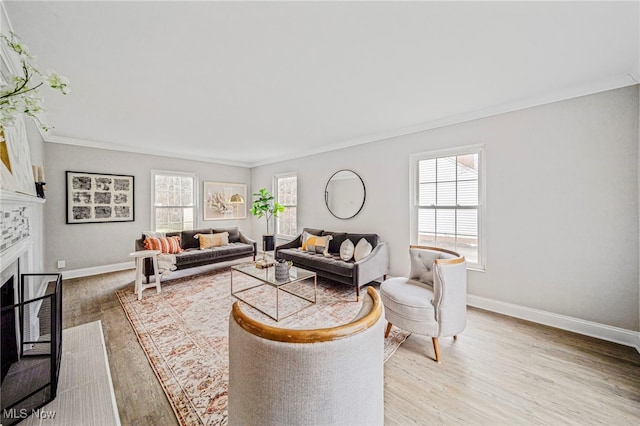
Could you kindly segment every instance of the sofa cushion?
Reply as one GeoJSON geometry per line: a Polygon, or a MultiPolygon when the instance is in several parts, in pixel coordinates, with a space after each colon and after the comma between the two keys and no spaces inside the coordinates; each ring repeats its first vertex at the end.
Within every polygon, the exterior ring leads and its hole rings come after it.
{"type": "Polygon", "coordinates": [[[417,321],[422,322],[426,319],[431,319],[435,320],[435,310],[432,301],[434,297],[433,291],[422,283],[401,277],[396,277],[384,281],[380,287],[380,294],[385,310],[391,311],[409,321],[417,321]]]}
{"type": "Polygon", "coordinates": [[[337,255],[331,255],[330,257],[326,257],[322,254],[313,253],[294,248],[282,249],[278,251],[278,257],[287,260],[293,261],[295,265],[312,270],[320,270],[347,277],[352,277],[354,264],[353,262],[345,262],[337,255]]]}
{"type": "Polygon", "coordinates": [[[304,228],[302,233],[307,232],[313,235],[322,236],[323,232],[323,230],[322,229],[304,228]]]}
{"type": "Polygon", "coordinates": [[[340,253],[340,249],[341,245],[346,239],[346,232],[337,232],[323,231],[322,235],[324,236],[329,235],[333,236],[329,244],[329,253],[340,253]]]}
{"type": "Polygon", "coordinates": [[[371,245],[373,249],[376,247],[378,243],[379,237],[377,234],[359,234],[347,233],[346,238],[350,239],[354,244],[355,246],[362,238],[366,239],[371,245]]]}
{"type": "Polygon", "coordinates": [[[230,243],[230,245],[211,248],[202,250],[198,249],[190,249],[186,250],[181,253],[176,255],[176,265],[179,269],[193,263],[204,263],[210,261],[243,254],[251,255],[253,253],[253,249],[252,245],[241,243],[230,243]]]}
{"type": "Polygon", "coordinates": [[[439,252],[415,249],[410,249],[410,273],[409,278],[412,280],[417,280],[429,285],[433,285],[433,270],[434,261],[438,258],[439,252]]]}
{"type": "Polygon", "coordinates": [[[240,242],[240,232],[238,228],[239,227],[232,227],[228,228],[214,228],[213,231],[214,234],[227,232],[229,235],[228,239],[230,243],[240,242]]]}
{"type": "Polygon", "coordinates": [[[200,244],[199,240],[193,237],[197,234],[211,234],[213,229],[209,228],[208,229],[188,230],[182,231],[182,240],[181,244],[183,249],[194,248],[199,248],[200,244]]]}

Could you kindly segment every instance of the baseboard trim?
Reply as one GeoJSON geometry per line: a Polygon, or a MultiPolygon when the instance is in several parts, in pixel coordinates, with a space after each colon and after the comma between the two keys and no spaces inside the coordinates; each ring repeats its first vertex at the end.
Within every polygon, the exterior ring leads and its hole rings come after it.
{"type": "Polygon", "coordinates": [[[84,268],[72,270],[64,271],[62,273],[63,279],[79,278],[89,276],[101,274],[106,273],[115,272],[135,268],[135,261],[126,262],[115,264],[105,265],[94,267],[84,268]]]}
{"type": "Polygon", "coordinates": [[[467,305],[525,320],[541,324],[616,343],[634,348],[640,352],[640,332],[625,329],[553,313],[523,306],[472,295],[467,295],[467,305]]]}

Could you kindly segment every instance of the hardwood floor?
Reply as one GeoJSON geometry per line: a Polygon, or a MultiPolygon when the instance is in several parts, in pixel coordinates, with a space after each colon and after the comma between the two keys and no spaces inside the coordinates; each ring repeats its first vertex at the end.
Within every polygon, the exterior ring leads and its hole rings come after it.
{"type": "MultiPolygon", "coordinates": [[[[467,328],[455,342],[452,338],[440,339],[441,365],[433,361],[433,347],[430,338],[411,335],[385,365],[385,425],[429,424],[534,425],[596,424],[619,425],[639,424],[640,416],[640,355],[635,349],[476,309],[469,308],[467,328]]],[[[65,280],[63,286],[63,319],[65,328],[99,319],[103,322],[105,338],[118,407],[123,425],[178,424],[169,403],[144,354],[114,292],[120,288],[133,285],[134,271],[124,271],[92,277],[65,280]]],[[[214,268],[191,269],[187,274],[214,268]]],[[[186,273],[174,273],[174,279],[186,273]]]]}

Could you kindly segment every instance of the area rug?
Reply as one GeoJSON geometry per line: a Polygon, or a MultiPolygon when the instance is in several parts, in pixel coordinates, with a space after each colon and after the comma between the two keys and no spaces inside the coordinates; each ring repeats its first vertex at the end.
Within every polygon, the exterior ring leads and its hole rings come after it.
{"type": "MultiPolygon", "coordinates": [[[[133,291],[133,285],[116,293],[131,324],[171,404],[179,422],[183,425],[215,425],[227,423],[228,357],[228,321],[231,306],[236,299],[230,295],[230,269],[162,282],[162,291],[157,295],[153,289],[144,292],[142,301],[138,301],[133,291]]],[[[242,308],[249,315],[265,323],[288,328],[312,328],[327,327],[347,322],[357,314],[362,302],[356,302],[353,288],[318,279],[317,292],[317,303],[278,322],[243,303],[242,308]]],[[[409,334],[394,327],[384,345],[385,361],[392,355],[409,334]]],[[[239,286],[251,286],[252,278],[233,272],[234,290],[239,286]]],[[[281,302],[281,311],[297,310],[296,300],[284,298],[281,302]]],[[[265,300],[276,300],[267,294],[257,295],[248,291],[247,297],[261,297],[265,300]]],[[[306,284],[306,289],[312,296],[313,286],[306,284]]],[[[258,291],[266,291],[264,286],[258,291]]]]}

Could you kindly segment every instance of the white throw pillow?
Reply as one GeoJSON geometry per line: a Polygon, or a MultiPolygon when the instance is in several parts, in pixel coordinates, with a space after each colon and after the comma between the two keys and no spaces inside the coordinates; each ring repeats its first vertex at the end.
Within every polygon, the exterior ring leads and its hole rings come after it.
{"type": "Polygon", "coordinates": [[[354,245],[352,241],[348,239],[347,239],[341,244],[340,249],[340,256],[343,261],[348,261],[353,257],[354,251],[354,245]]]}
{"type": "Polygon", "coordinates": [[[362,260],[371,253],[372,249],[372,245],[364,238],[361,238],[355,247],[354,252],[354,259],[356,262],[362,260]]]}
{"type": "Polygon", "coordinates": [[[162,238],[166,237],[166,233],[161,231],[144,231],[143,234],[145,237],[150,238],[162,238]]]}

